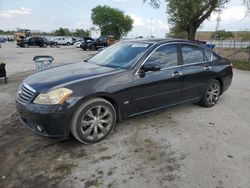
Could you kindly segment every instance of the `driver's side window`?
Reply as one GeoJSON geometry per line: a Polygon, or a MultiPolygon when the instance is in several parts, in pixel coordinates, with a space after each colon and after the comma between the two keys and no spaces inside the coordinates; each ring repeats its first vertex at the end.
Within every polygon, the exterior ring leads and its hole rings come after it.
{"type": "Polygon", "coordinates": [[[176,45],[172,44],[168,45],[165,45],[160,47],[154,52],[151,55],[147,60],[145,63],[146,64],[156,64],[160,66],[162,68],[160,69],[173,67],[178,65],[178,56],[177,49],[176,45]]]}

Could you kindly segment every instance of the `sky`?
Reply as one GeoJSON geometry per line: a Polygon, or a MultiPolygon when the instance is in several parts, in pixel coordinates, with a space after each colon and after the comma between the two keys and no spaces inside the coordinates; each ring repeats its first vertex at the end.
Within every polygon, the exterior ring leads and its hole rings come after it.
{"type": "MultiPolygon", "coordinates": [[[[157,37],[164,37],[167,32],[169,32],[169,25],[167,21],[168,17],[166,13],[166,4],[162,3],[160,9],[154,9],[147,3],[143,3],[143,0],[0,0],[0,29],[5,30],[14,30],[18,28],[25,28],[33,30],[50,31],[63,27],[71,29],[88,29],[93,26],[91,20],[91,9],[99,5],[105,5],[122,10],[125,14],[130,15],[134,21],[133,27],[132,31],[128,33],[128,37],[145,36],[150,36],[152,34],[157,37]]],[[[231,0],[225,7],[222,12],[220,25],[219,29],[224,29],[230,31],[235,31],[250,30],[250,15],[245,18],[245,9],[242,3],[242,0],[231,0]]],[[[202,31],[215,31],[217,15],[213,14],[209,19],[204,22],[199,30],[202,31]]]]}

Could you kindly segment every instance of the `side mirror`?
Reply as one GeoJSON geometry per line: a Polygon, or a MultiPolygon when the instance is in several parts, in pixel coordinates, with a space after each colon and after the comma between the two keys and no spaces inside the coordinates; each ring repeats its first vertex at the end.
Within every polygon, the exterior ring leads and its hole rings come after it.
{"type": "Polygon", "coordinates": [[[145,72],[154,71],[160,71],[161,69],[160,65],[159,65],[156,63],[151,63],[147,64],[148,63],[144,64],[141,68],[141,71],[145,72]]]}

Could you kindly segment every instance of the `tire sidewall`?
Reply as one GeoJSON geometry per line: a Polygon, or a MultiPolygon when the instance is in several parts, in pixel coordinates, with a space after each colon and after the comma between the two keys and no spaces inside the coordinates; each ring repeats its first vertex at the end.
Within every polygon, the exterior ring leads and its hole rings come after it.
{"type": "Polygon", "coordinates": [[[220,89],[220,93],[221,91],[221,84],[218,80],[214,79],[210,81],[209,82],[207,85],[204,95],[202,99],[203,104],[207,107],[211,107],[215,105],[218,101],[220,97],[220,94],[217,100],[214,104],[209,104],[207,100],[207,95],[208,91],[210,88],[212,84],[216,82],[218,85],[220,89]]]}
{"type": "Polygon", "coordinates": [[[107,137],[112,131],[116,123],[116,112],[112,104],[105,100],[96,98],[96,99],[88,101],[84,104],[80,106],[78,110],[75,112],[71,126],[71,130],[72,134],[76,137],[76,139],[83,143],[88,144],[92,144],[97,143],[101,141],[107,137]],[[81,130],[80,123],[84,114],[90,109],[98,105],[102,105],[106,107],[110,110],[111,113],[113,118],[111,127],[109,131],[103,137],[97,141],[94,141],[86,139],[81,133],[81,130]]]}

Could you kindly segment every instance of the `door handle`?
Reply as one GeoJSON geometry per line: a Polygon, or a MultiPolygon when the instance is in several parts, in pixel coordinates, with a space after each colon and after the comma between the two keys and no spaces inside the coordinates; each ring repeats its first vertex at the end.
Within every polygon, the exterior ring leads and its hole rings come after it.
{"type": "Polygon", "coordinates": [[[177,71],[175,71],[171,76],[174,78],[178,78],[178,77],[182,76],[182,73],[177,71]]]}
{"type": "Polygon", "coordinates": [[[205,66],[203,69],[207,71],[212,69],[212,67],[210,66],[205,66]]]}

